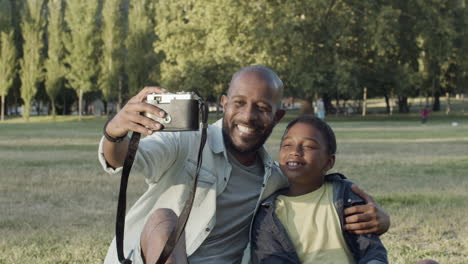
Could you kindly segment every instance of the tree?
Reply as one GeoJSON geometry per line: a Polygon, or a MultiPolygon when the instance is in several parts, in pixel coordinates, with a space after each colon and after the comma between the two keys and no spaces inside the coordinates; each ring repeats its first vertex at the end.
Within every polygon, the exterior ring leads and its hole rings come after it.
{"type": "Polygon", "coordinates": [[[103,43],[102,50],[102,55],[100,77],[100,86],[105,100],[109,101],[117,97],[118,99],[118,106],[122,105],[122,92],[124,68],[124,62],[126,57],[125,40],[127,34],[128,18],[128,2],[125,0],[105,0],[104,4],[103,13],[102,39],[103,43]]]}
{"type": "Polygon", "coordinates": [[[56,105],[55,101],[57,96],[64,85],[64,77],[66,73],[64,62],[65,53],[63,41],[64,27],[64,5],[63,0],[49,0],[48,7],[49,15],[47,32],[48,46],[48,57],[45,63],[46,74],[45,78],[46,82],[45,85],[46,91],[50,99],[52,108],[52,115],[55,119],[56,111],[56,105]]]}
{"type": "Polygon", "coordinates": [[[0,89],[1,111],[1,120],[4,121],[5,99],[7,94],[10,87],[12,86],[15,74],[16,74],[16,50],[14,45],[13,32],[12,30],[10,33],[0,32],[0,89]]]}
{"type": "Polygon", "coordinates": [[[4,121],[5,100],[9,90],[13,83],[14,77],[16,73],[16,49],[14,43],[14,33],[12,17],[12,8],[11,4],[9,0],[0,0],[0,90],[1,112],[1,120],[4,121]]]}
{"type": "Polygon", "coordinates": [[[68,55],[65,60],[68,70],[66,77],[71,87],[76,91],[78,98],[78,107],[79,121],[82,118],[83,94],[97,88],[95,86],[98,76],[97,53],[96,49],[98,42],[97,25],[99,1],[91,0],[84,0],[82,1],[66,1],[65,16],[66,25],[68,30],[64,40],[65,47],[68,55]]]}
{"type": "Polygon", "coordinates": [[[419,39],[419,44],[423,52],[420,57],[425,69],[426,82],[430,88],[430,95],[434,98],[433,111],[440,111],[440,97],[444,91],[449,91],[446,80],[450,65],[453,60],[452,55],[454,52],[454,41],[456,37],[456,33],[453,26],[453,10],[449,4],[450,0],[438,1],[421,1],[420,5],[421,17],[421,21],[416,24],[420,30],[419,39]]]}
{"type": "Polygon", "coordinates": [[[126,40],[127,56],[125,67],[128,76],[129,90],[129,94],[135,94],[145,86],[147,85],[158,84],[160,78],[159,65],[161,63],[162,57],[161,53],[156,53],[153,48],[153,44],[157,38],[155,31],[155,4],[150,0],[143,0],[139,1],[130,1],[128,36],[126,40]]]}
{"type": "Polygon", "coordinates": [[[43,79],[43,49],[44,45],[43,38],[45,22],[44,10],[43,6],[44,2],[43,0],[26,0],[25,4],[22,11],[21,20],[21,30],[24,41],[23,48],[23,57],[20,61],[21,70],[20,72],[22,84],[21,89],[21,96],[24,101],[23,116],[28,122],[29,119],[32,100],[36,93],[37,89],[37,83],[43,79]]]}

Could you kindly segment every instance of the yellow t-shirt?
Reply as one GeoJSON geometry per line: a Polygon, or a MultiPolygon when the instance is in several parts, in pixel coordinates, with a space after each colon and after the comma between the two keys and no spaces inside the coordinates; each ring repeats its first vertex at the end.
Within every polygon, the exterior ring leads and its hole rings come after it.
{"type": "Polygon", "coordinates": [[[313,263],[354,263],[352,255],[348,248],[343,236],[339,218],[333,203],[333,185],[328,182],[313,192],[303,195],[294,197],[290,197],[282,195],[278,196],[276,202],[276,214],[286,230],[294,245],[300,260],[302,264],[313,263]]]}

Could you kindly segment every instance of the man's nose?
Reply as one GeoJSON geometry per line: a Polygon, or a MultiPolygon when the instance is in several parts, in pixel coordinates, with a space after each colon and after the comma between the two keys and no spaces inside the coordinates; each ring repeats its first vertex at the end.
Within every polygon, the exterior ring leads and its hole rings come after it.
{"type": "Polygon", "coordinates": [[[249,122],[256,121],[258,118],[258,112],[257,108],[253,105],[251,104],[247,104],[243,110],[242,116],[243,116],[245,122],[249,122]]]}

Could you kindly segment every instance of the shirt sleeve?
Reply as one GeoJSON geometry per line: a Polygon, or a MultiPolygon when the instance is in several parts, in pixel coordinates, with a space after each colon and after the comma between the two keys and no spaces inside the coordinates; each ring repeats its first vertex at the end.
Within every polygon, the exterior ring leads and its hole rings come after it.
{"type": "MultiPolygon", "coordinates": [[[[168,168],[170,168],[174,163],[178,156],[180,147],[180,133],[176,132],[161,132],[159,133],[155,133],[140,140],[140,141],[134,163],[132,167],[132,171],[137,171],[145,176],[146,181],[148,184],[157,182],[168,168]]],[[[106,172],[110,174],[116,174],[122,171],[122,167],[117,168],[113,168],[106,162],[103,151],[103,144],[104,136],[100,141],[98,157],[101,165],[106,172]]]]}

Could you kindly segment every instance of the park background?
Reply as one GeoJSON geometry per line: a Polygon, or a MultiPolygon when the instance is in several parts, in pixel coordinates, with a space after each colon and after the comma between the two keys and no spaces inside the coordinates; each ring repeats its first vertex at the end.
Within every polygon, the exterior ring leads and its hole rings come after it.
{"type": "MultiPolygon", "coordinates": [[[[388,249],[391,263],[410,263],[423,258],[434,258],[443,263],[468,263],[468,121],[466,95],[468,91],[468,40],[467,36],[468,16],[465,0],[388,0],[231,1],[107,0],[0,0],[0,97],[1,102],[0,151],[0,263],[101,263],[113,234],[118,185],[118,177],[105,176],[97,161],[97,147],[104,121],[145,85],[160,85],[173,92],[198,90],[215,106],[227,88],[232,73],[247,65],[262,64],[270,67],[280,75],[286,86],[288,115],[276,128],[265,146],[276,159],[278,154],[279,139],[287,121],[302,113],[314,113],[312,102],[324,98],[328,121],[337,133],[338,155],[335,170],[344,173],[373,195],[392,216],[392,227],[382,238],[388,249]],[[421,111],[427,105],[431,110],[427,124],[421,124],[421,111]]],[[[142,178],[132,178],[129,192],[132,202],[146,189],[142,178]]],[[[221,113],[212,112],[210,119],[214,121],[221,113]]]]}

